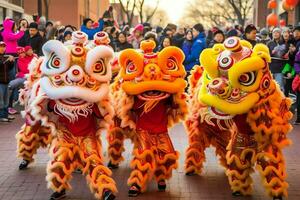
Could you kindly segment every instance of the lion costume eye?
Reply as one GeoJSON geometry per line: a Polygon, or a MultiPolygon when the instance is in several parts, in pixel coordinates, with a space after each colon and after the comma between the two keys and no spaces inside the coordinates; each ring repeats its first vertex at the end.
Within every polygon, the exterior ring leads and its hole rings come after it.
{"type": "Polygon", "coordinates": [[[97,74],[104,75],[106,74],[106,68],[104,62],[104,61],[105,60],[101,59],[95,63],[93,67],[93,72],[97,74]]]}
{"type": "Polygon", "coordinates": [[[55,68],[53,69],[58,69],[60,67],[61,63],[61,61],[59,57],[53,52],[50,57],[50,58],[47,63],[47,68],[50,69],[55,68]]]}
{"type": "Polygon", "coordinates": [[[70,53],[68,49],[59,41],[55,40],[50,40],[44,44],[42,49],[44,54],[45,55],[42,63],[40,68],[41,72],[41,74],[46,75],[54,75],[59,74],[64,72],[69,68],[70,62],[70,53]]]}
{"type": "Polygon", "coordinates": [[[137,71],[137,67],[136,66],[132,61],[128,61],[126,68],[126,74],[131,74],[137,71]]]}
{"type": "Polygon", "coordinates": [[[239,79],[239,83],[244,86],[250,86],[255,83],[256,77],[256,73],[252,71],[253,72],[248,72],[241,75],[240,75],[239,79]]]}

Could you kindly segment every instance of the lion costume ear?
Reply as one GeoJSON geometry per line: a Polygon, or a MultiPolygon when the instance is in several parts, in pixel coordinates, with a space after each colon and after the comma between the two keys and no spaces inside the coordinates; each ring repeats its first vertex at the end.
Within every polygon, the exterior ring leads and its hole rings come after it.
{"type": "Polygon", "coordinates": [[[69,68],[70,60],[70,53],[68,49],[60,41],[56,40],[50,40],[44,44],[42,48],[45,58],[42,64],[41,68],[42,74],[52,75],[57,74],[59,74],[65,71],[69,68]]]}
{"type": "Polygon", "coordinates": [[[126,49],[120,53],[119,59],[119,63],[121,67],[120,73],[121,77],[125,80],[131,80],[138,76],[138,75],[142,74],[143,70],[144,62],[143,56],[133,49],[126,49]]]}
{"type": "Polygon", "coordinates": [[[200,65],[204,67],[204,68],[212,79],[218,77],[219,73],[218,68],[218,63],[217,58],[221,52],[225,50],[225,48],[223,44],[217,44],[212,47],[214,48],[208,48],[203,50],[200,56],[200,65]]]}
{"type": "Polygon", "coordinates": [[[177,47],[171,46],[172,47],[167,47],[165,48],[159,53],[158,58],[158,64],[164,73],[169,74],[173,76],[185,76],[186,74],[185,69],[183,65],[183,60],[184,62],[185,57],[184,53],[177,47]],[[172,69],[169,68],[169,66],[172,66],[172,69]]]}
{"type": "Polygon", "coordinates": [[[258,56],[265,60],[266,62],[270,63],[271,61],[271,59],[269,49],[266,45],[262,44],[257,44],[253,49],[253,53],[252,55],[258,56]]]}

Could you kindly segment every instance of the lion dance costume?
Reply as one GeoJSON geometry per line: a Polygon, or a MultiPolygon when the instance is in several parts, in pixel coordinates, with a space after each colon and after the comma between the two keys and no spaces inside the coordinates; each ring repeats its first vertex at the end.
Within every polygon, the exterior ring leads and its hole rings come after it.
{"type": "Polygon", "coordinates": [[[112,86],[114,98],[114,106],[116,111],[115,126],[110,129],[109,134],[109,150],[110,164],[117,165],[123,160],[122,153],[124,149],[123,143],[125,138],[129,138],[134,142],[133,159],[130,164],[132,171],[128,180],[129,190],[129,196],[136,196],[141,192],[145,191],[148,182],[155,178],[159,190],[165,190],[166,186],[165,180],[171,177],[173,169],[177,168],[178,152],[174,150],[173,146],[168,134],[168,127],[170,127],[175,123],[184,118],[187,112],[186,98],[184,91],[186,84],[184,79],[185,71],[182,63],[184,59],[184,55],[182,51],[176,47],[168,47],[157,53],[152,53],[156,45],[152,40],[142,42],[141,47],[142,53],[132,49],[124,50],[119,56],[119,64],[121,69],[112,86]]]}
{"type": "Polygon", "coordinates": [[[252,182],[251,175],[254,165],[261,175],[265,187],[269,195],[276,199],[280,199],[287,194],[287,188],[285,164],[282,148],[291,143],[287,138],[287,134],[291,129],[289,121],[293,115],[288,111],[291,104],[290,100],[285,97],[276,83],[272,78],[268,65],[270,58],[268,48],[262,44],[258,44],[253,48],[248,42],[232,37],[225,40],[224,44],[218,44],[211,48],[204,50],[200,57],[202,67],[196,67],[189,79],[191,85],[189,89],[191,96],[189,102],[190,113],[185,123],[188,132],[189,146],[186,152],[185,170],[188,175],[201,173],[205,159],[204,150],[212,144],[216,149],[216,154],[220,156],[220,163],[225,167],[233,195],[250,195],[252,188],[252,182]]]}
{"type": "MultiPolygon", "coordinates": [[[[40,121],[34,124],[30,124],[28,120],[22,127],[20,131],[16,134],[17,142],[17,149],[18,157],[22,158],[23,160],[19,166],[20,170],[26,169],[29,164],[34,161],[33,157],[36,153],[39,147],[47,147],[50,143],[52,138],[50,133],[50,129],[46,127],[41,126],[41,122],[40,121]]],[[[25,113],[27,113],[29,106],[36,96],[36,93],[31,92],[34,84],[39,84],[38,81],[40,77],[41,73],[40,68],[43,58],[38,59],[34,58],[29,67],[29,75],[24,85],[24,89],[20,89],[20,95],[19,100],[21,104],[25,107],[25,110],[21,113],[25,116],[25,120],[29,116],[25,113]]]]}
{"type": "MultiPolygon", "coordinates": [[[[40,69],[41,77],[32,88],[31,94],[36,94],[34,99],[27,109],[27,117],[30,124],[35,124],[40,121],[42,126],[49,127],[52,135],[52,139],[49,150],[50,158],[47,168],[47,175],[48,187],[55,191],[50,198],[55,199],[65,196],[65,190],[71,189],[69,182],[75,169],[81,169],[86,178],[90,188],[97,199],[114,199],[117,191],[115,183],[111,177],[111,171],[103,165],[103,159],[101,147],[100,133],[102,129],[107,128],[112,122],[114,111],[109,99],[109,84],[111,77],[111,68],[109,62],[113,56],[113,52],[111,48],[105,45],[98,45],[91,49],[85,46],[87,42],[87,35],[82,32],[78,31],[72,34],[73,45],[65,46],[60,42],[55,40],[48,41],[43,47],[43,52],[45,56],[40,64],[40,69]]],[[[99,33],[98,37],[105,36],[105,33],[99,33]]]]}

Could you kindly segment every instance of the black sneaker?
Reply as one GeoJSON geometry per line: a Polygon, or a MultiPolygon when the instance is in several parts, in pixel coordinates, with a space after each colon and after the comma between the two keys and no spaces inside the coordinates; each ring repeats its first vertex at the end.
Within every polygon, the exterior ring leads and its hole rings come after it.
{"type": "Polygon", "coordinates": [[[29,165],[29,161],[25,160],[22,160],[22,161],[19,166],[19,170],[23,170],[27,169],[28,165],[29,165]]]}
{"type": "Polygon", "coordinates": [[[135,184],[131,186],[128,192],[128,196],[131,197],[136,197],[141,193],[140,188],[138,185],[135,184]]]}
{"type": "Polygon", "coordinates": [[[119,166],[111,163],[111,161],[109,161],[108,165],[107,165],[109,169],[115,169],[119,168],[119,166]]]}
{"type": "Polygon", "coordinates": [[[300,120],[297,119],[294,123],[294,125],[300,125],[300,120]]]}
{"type": "Polygon", "coordinates": [[[192,176],[196,175],[195,171],[190,171],[192,172],[188,172],[184,175],[188,176],[192,176]]]}
{"type": "Polygon", "coordinates": [[[280,200],[284,199],[280,196],[276,197],[273,197],[273,200],[280,200]]]}
{"type": "Polygon", "coordinates": [[[240,191],[236,191],[231,194],[236,197],[242,196],[241,192],[240,191]]]}
{"type": "Polygon", "coordinates": [[[15,118],[16,117],[10,116],[9,115],[7,119],[10,121],[13,121],[15,118]]]}
{"type": "Polygon", "coordinates": [[[109,190],[105,190],[103,194],[103,200],[114,200],[115,199],[115,195],[109,190]]]}
{"type": "Polygon", "coordinates": [[[158,190],[163,192],[164,191],[166,190],[166,184],[165,180],[162,180],[158,182],[158,190]]]}
{"type": "Polygon", "coordinates": [[[83,174],[82,170],[78,168],[73,171],[73,172],[77,174],[83,174]]]}
{"type": "Polygon", "coordinates": [[[62,199],[66,197],[66,193],[65,190],[60,191],[62,192],[55,192],[51,195],[49,200],[58,200],[62,199]]]}
{"type": "Polygon", "coordinates": [[[0,118],[0,122],[4,122],[7,123],[11,121],[7,118],[0,118]]]}

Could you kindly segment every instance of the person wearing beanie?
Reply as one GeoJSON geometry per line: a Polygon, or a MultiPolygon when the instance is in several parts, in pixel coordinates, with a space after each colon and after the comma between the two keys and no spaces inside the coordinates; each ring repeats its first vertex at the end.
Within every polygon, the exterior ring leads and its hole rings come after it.
{"type": "Polygon", "coordinates": [[[269,36],[269,32],[267,28],[263,28],[261,29],[259,35],[260,33],[260,38],[259,43],[265,44],[265,45],[271,40],[269,36]]]}
{"type": "Polygon", "coordinates": [[[142,24],[139,24],[135,26],[131,34],[128,38],[128,42],[131,43],[134,49],[139,49],[141,41],[143,40],[143,32],[144,28],[142,24]]]}
{"type": "Polygon", "coordinates": [[[282,71],[287,59],[284,58],[284,57],[287,52],[285,44],[282,42],[281,37],[281,29],[277,27],[273,29],[272,33],[272,37],[273,39],[269,42],[267,44],[271,57],[271,62],[269,66],[270,68],[271,73],[272,73],[274,78],[279,85],[282,91],[284,91],[284,83],[282,71]]]}
{"type": "Polygon", "coordinates": [[[233,36],[238,37],[240,36],[240,34],[239,30],[238,30],[234,28],[231,28],[233,29],[228,30],[226,34],[227,37],[235,37],[233,36]]]}
{"type": "Polygon", "coordinates": [[[30,51],[32,52],[32,50],[31,46],[27,46],[25,47],[18,47],[18,55],[17,64],[18,72],[15,79],[9,82],[8,88],[11,90],[18,89],[23,86],[23,85],[26,80],[26,74],[30,73],[29,72],[29,65],[33,58],[33,52],[31,56],[26,53],[30,51]]]}
{"type": "Polygon", "coordinates": [[[39,55],[37,56],[41,56],[43,55],[42,51],[42,47],[45,41],[41,35],[40,34],[38,28],[38,24],[35,22],[31,22],[29,26],[28,33],[26,33],[22,39],[18,41],[19,46],[25,47],[26,46],[31,46],[35,54],[39,55]]]}
{"type": "Polygon", "coordinates": [[[213,35],[213,39],[210,43],[208,47],[211,48],[216,44],[219,44],[224,42],[225,38],[225,36],[222,30],[218,30],[214,32],[213,35]]]}
{"type": "Polygon", "coordinates": [[[188,74],[192,68],[196,65],[198,65],[200,64],[199,59],[199,57],[201,53],[206,47],[206,42],[204,28],[202,24],[199,23],[194,25],[192,30],[193,36],[193,42],[192,46],[191,51],[185,58],[184,64],[187,72],[188,74]]]}
{"type": "Polygon", "coordinates": [[[256,39],[257,29],[253,24],[250,24],[246,26],[244,35],[241,37],[245,40],[251,43],[252,47],[254,47],[257,43],[256,39]]]}
{"type": "Polygon", "coordinates": [[[103,19],[99,19],[98,22],[98,27],[94,28],[93,25],[93,20],[89,19],[91,18],[87,18],[83,20],[83,25],[82,23],[81,28],[80,30],[88,35],[88,40],[93,40],[93,38],[94,34],[103,30],[104,23],[103,19]]]}

